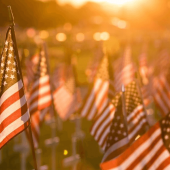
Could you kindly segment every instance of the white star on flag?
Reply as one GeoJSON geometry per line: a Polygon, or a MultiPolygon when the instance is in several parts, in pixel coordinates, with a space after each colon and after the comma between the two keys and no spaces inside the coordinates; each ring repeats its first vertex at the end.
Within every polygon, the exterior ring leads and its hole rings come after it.
{"type": "Polygon", "coordinates": [[[11,75],[10,78],[13,79],[16,77],[13,75],[11,75]]]}
{"type": "Polygon", "coordinates": [[[8,56],[10,59],[12,56],[12,54],[10,52],[8,56]]]}
{"type": "Polygon", "coordinates": [[[11,62],[9,59],[7,63],[9,65],[11,62]]]}
{"type": "Polygon", "coordinates": [[[13,67],[12,72],[16,72],[16,69],[14,68],[13,67]]]}
{"type": "Polygon", "coordinates": [[[6,80],[5,82],[4,80],[4,87],[7,83],[6,80]]]}
{"type": "Polygon", "coordinates": [[[6,69],[7,72],[10,70],[8,66],[6,69]]]}

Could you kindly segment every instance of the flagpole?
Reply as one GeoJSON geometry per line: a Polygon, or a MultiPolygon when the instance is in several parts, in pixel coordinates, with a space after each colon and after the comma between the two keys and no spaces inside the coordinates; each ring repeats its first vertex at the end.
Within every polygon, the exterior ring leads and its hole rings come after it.
{"type": "MultiPolygon", "coordinates": [[[[14,17],[12,11],[11,6],[7,6],[8,8],[9,18],[10,22],[11,30],[13,36],[12,38],[14,42],[14,45],[13,43],[15,50],[16,58],[18,61],[18,68],[20,72],[20,74],[23,84],[24,84],[21,70],[19,57],[17,45],[16,40],[14,28],[15,23],[14,22],[14,17]]],[[[35,153],[33,141],[31,128],[30,124],[31,126],[31,122],[30,120],[29,130],[31,141],[31,145],[32,151],[34,162],[35,170],[37,170],[37,165],[35,153]]]]}
{"type": "Polygon", "coordinates": [[[123,83],[122,86],[122,107],[124,119],[127,129],[128,129],[127,115],[126,111],[126,107],[125,94],[125,88],[123,83]]]}

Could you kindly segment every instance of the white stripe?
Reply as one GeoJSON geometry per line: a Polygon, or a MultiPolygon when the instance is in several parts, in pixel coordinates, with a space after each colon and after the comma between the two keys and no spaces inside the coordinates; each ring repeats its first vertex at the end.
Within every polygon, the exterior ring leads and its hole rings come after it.
{"type": "MultiPolygon", "coordinates": [[[[164,160],[170,156],[168,151],[166,149],[165,147],[165,149],[161,154],[160,156],[159,154],[157,158],[149,169],[149,170],[153,170],[157,169],[164,160]]],[[[170,162],[170,159],[169,160],[170,162]]]]}
{"type": "Polygon", "coordinates": [[[88,110],[91,105],[91,104],[93,101],[96,94],[96,92],[99,88],[102,83],[102,80],[101,79],[97,79],[94,85],[94,87],[89,97],[88,98],[88,99],[81,113],[81,114],[83,117],[87,114],[88,110]]]}
{"type": "MultiPolygon", "coordinates": [[[[148,148],[150,146],[151,142],[155,140],[157,137],[161,135],[161,131],[159,127],[150,137],[151,138],[147,138],[149,139],[147,140],[141,145],[130,155],[128,155],[127,159],[118,167],[117,168],[113,168],[112,170],[123,169],[125,169],[125,167],[129,167],[134,161],[134,157],[136,158],[142,154],[144,150],[148,148]]],[[[138,170],[141,169],[140,167],[138,170]]]]}
{"type": "Polygon", "coordinates": [[[166,170],[170,170],[170,165],[168,165],[163,169],[166,170]]]}
{"type": "Polygon", "coordinates": [[[129,143],[129,141],[128,137],[125,137],[125,138],[119,141],[113,145],[108,149],[104,155],[103,160],[102,158],[102,162],[113,152],[123,146],[129,143]]]}
{"type": "Polygon", "coordinates": [[[15,93],[19,91],[23,86],[23,84],[21,80],[19,80],[19,81],[7,89],[2,95],[0,99],[0,107],[3,103],[3,102],[15,93]]]}
{"type": "Polygon", "coordinates": [[[13,122],[6,127],[0,134],[0,142],[1,142],[11,133],[21,126],[26,122],[29,120],[29,111],[26,112],[26,113],[13,122]]]}
{"type": "Polygon", "coordinates": [[[45,75],[47,76],[39,77],[41,78],[34,82],[34,83],[32,87],[32,90],[38,86],[45,83],[45,82],[49,81],[49,75],[45,75]]]}
{"type": "MultiPolygon", "coordinates": [[[[102,135],[99,141],[99,145],[102,145],[103,143],[110,131],[110,125],[108,124],[111,124],[113,118],[115,113],[115,109],[111,114],[110,116],[111,118],[110,119],[110,123],[109,121],[107,125],[106,123],[106,126],[109,125],[102,135]]],[[[107,142],[106,140],[105,143],[107,142]]]]}
{"type": "MultiPolygon", "coordinates": [[[[107,137],[110,131],[110,126],[107,127],[107,128],[103,133],[99,141],[99,145],[101,146],[102,145],[104,141],[107,137]]],[[[107,143],[107,140],[104,142],[107,143]]]]}
{"type": "MultiPolygon", "coordinates": [[[[109,122],[110,124],[111,118],[109,119],[110,118],[107,119],[102,123],[95,136],[96,141],[100,135],[102,130],[108,125],[109,122]]],[[[112,115],[111,114],[111,116],[112,116],[112,115]]]]}
{"type": "Polygon", "coordinates": [[[146,119],[142,119],[138,125],[129,135],[129,139],[131,139],[136,135],[137,135],[138,130],[141,129],[142,126],[145,122],[146,124],[146,119]]]}
{"type": "MultiPolygon", "coordinates": [[[[148,154],[144,156],[142,160],[140,160],[139,164],[135,166],[134,170],[138,170],[144,167],[146,167],[144,166],[148,164],[147,163],[151,160],[153,156],[155,156],[156,153],[161,147],[162,146],[164,145],[162,139],[160,139],[154,147],[155,148],[151,148],[153,149],[148,153],[146,153],[148,154]]],[[[137,157],[135,154],[133,159],[134,161],[136,157],[137,159],[137,157]]],[[[144,149],[143,150],[144,152],[144,149]]]]}
{"type": "Polygon", "coordinates": [[[105,82],[102,87],[102,88],[98,94],[95,95],[98,95],[94,98],[96,99],[92,108],[90,111],[89,115],[88,116],[88,120],[91,120],[94,116],[96,111],[97,111],[101,101],[106,94],[107,97],[106,93],[108,93],[109,82],[105,82]]]}
{"type": "Polygon", "coordinates": [[[132,119],[133,116],[139,111],[143,109],[143,105],[140,105],[136,107],[133,111],[134,112],[132,112],[128,115],[127,120],[128,122],[131,118],[132,119]]]}
{"type": "Polygon", "coordinates": [[[50,93],[50,86],[48,83],[47,85],[42,87],[37,90],[32,94],[31,95],[30,100],[29,98],[29,102],[30,104],[32,100],[35,100],[33,99],[40,95],[42,95],[49,91],[50,93]]]}
{"type": "Polygon", "coordinates": [[[31,111],[38,106],[41,106],[46,103],[50,101],[51,101],[51,95],[50,94],[48,95],[43,97],[36,101],[32,104],[31,105],[29,108],[30,110],[31,111]]]}
{"type": "Polygon", "coordinates": [[[111,103],[108,108],[107,106],[107,108],[104,110],[105,111],[101,113],[100,116],[96,121],[95,123],[94,121],[94,125],[91,131],[92,136],[96,130],[101,122],[106,118],[104,117],[107,117],[110,113],[109,114],[110,110],[114,107],[111,103]]]}
{"type": "Polygon", "coordinates": [[[0,124],[7,118],[12,114],[23,106],[26,102],[25,95],[23,95],[21,99],[20,97],[17,101],[10,105],[1,113],[0,118],[0,124]]]}

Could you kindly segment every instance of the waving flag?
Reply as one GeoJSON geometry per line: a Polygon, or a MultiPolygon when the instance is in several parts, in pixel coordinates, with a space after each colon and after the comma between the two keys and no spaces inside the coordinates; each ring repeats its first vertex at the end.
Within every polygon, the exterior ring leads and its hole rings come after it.
{"type": "Polygon", "coordinates": [[[24,92],[22,78],[21,79],[21,74],[18,67],[18,62],[16,58],[16,53],[15,48],[16,44],[14,44],[13,37],[13,33],[11,29],[12,28],[9,28],[6,35],[6,39],[4,47],[1,55],[0,62],[0,148],[5,145],[8,141],[28,127],[29,125],[30,120],[29,111],[27,107],[27,103],[24,92]]]}
{"type": "Polygon", "coordinates": [[[82,117],[86,117],[88,120],[92,120],[93,119],[99,114],[100,114],[104,107],[107,105],[108,101],[109,80],[109,68],[108,70],[109,64],[108,59],[105,55],[103,59],[101,62],[101,64],[98,70],[95,81],[86,98],[82,107],[81,112],[82,117]]]}
{"type": "Polygon", "coordinates": [[[166,169],[166,170],[170,169],[170,115],[169,113],[166,117],[159,122],[154,125],[148,132],[141,137],[123,153],[118,157],[107,162],[105,162],[101,164],[101,168],[102,170],[106,170],[110,169],[114,170],[127,169],[125,170],[140,169],[148,169],[159,170],[166,169]]]}
{"type": "MultiPolygon", "coordinates": [[[[103,161],[105,161],[115,157],[119,155],[123,152],[127,145],[133,143],[137,136],[142,134],[145,132],[146,128],[148,125],[145,110],[144,112],[144,108],[142,104],[142,100],[139,94],[137,89],[136,82],[134,81],[127,86],[126,85],[125,96],[125,106],[127,118],[128,128],[127,126],[128,134],[128,142],[126,137],[126,139],[120,138],[121,143],[115,144],[119,140],[119,136],[121,136],[123,134],[122,129],[124,126],[123,124],[122,126],[120,122],[118,126],[118,123],[119,119],[123,122],[124,120],[122,116],[122,121],[120,118],[119,116],[113,118],[112,125],[109,133],[107,139],[104,157],[103,156],[103,161]],[[115,131],[114,132],[114,133],[111,132],[115,131]],[[116,148],[115,146],[116,144],[116,148]]],[[[115,101],[115,99],[113,102],[114,105],[115,101]]],[[[120,111],[120,116],[121,114],[121,109],[120,111]]]]}

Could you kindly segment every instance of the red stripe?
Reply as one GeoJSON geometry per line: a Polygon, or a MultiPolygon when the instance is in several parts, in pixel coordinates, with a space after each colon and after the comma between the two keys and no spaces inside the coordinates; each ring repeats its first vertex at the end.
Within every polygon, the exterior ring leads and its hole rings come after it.
{"type": "Polygon", "coordinates": [[[156,170],[161,170],[165,169],[169,164],[170,166],[170,157],[166,158],[159,166],[159,168],[158,166],[156,170]]]}
{"type": "MultiPolygon", "coordinates": [[[[45,82],[40,82],[41,78],[39,80],[39,84],[37,84],[37,86],[33,87],[30,92],[30,95],[32,95],[32,94],[45,86],[50,86],[50,83],[48,78],[45,82]]],[[[35,86],[33,85],[37,83],[37,81],[36,81],[32,86],[35,86]]]]}
{"type": "MultiPolygon", "coordinates": [[[[32,89],[31,88],[30,95],[30,96],[35,92],[39,91],[39,90],[45,86],[49,86],[50,88],[50,84],[48,79],[45,83],[44,81],[43,84],[39,84],[35,87],[32,89]]],[[[34,84],[33,85],[34,87],[34,84]]]]}
{"type": "Polygon", "coordinates": [[[27,104],[26,102],[23,106],[14,112],[10,114],[11,115],[7,117],[0,125],[0,133],[9,125],[16,120],[26,113],[28,109],[27,108],[27,104]]]}
{"type": "Polygon", "coordinates": [[[11,96],[6,99],[0,107],[0,116],[2,112],[7,108],[18,100],[22,97],[23,97],[24,93],[24,91],[22,87],[20,90],[15,93],[11,96]]]}
{"type": "Polygon", "coordinates": [[[85,108],[84,106],[83,111],[87,106],[86,107],[87,102],[91,96],[93,91],[94,94],[93,95],[93,99],[90,106],[88,106],[86,115],[84,117],[88,118],[89,115],[94,105],[95,105],[96,99],[98,95],[98,94],[102,88],[104,83],[102,82],[99,87],[97,91],[96,90],[95,92],[93,88],[90,94],[85,102],[85,108]]]}
{"type": "Polygon", "coordinates": [[[31,116],[34,112],[35,112],[39,110],[41,110],[51,105],[52,101],[51,100],[43,104],[42,105],[38,104],[38,100],[37,102],[37,106],[30,111],[31,116]]]}
{"type": "Polygon", "coordinates": [[[26,122],[18,128],[10,133],[9,135],[4,138],[4,139],[0,144],[0,148],[2,148],[6,143],[7,145],[7,141],[8,142],[14,137],[20,133],[24,130],[29,126],[29,121],[26,122]]]}
{"type": "Polygon", "coordinates": [[[30,108],[31,106],[31,105],[38,101],[40,101],[38,100],[48,96],[51,96],[51,91],[50,90],[42,94],[40,94],[34,98],[33,98],[29,104],[30,108]]]}

